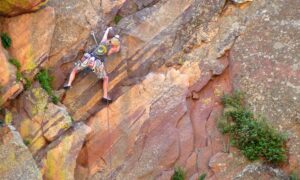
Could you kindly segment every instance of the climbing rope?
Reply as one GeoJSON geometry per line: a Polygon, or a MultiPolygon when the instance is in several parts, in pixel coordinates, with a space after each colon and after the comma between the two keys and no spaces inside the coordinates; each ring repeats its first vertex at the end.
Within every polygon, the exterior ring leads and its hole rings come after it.
{"type": "MultiPolygon", "coordinates": [[[[111,132],[110,127],[109,112],[109,103],[110,102],[106,101],[107,118],[107,123],[109,143],[111,142],[111,132]]],[[[109,179],[112,179],[112,158],[111,145],[109,148],[109,179]]],[[[92,35],[94,40],[97,45],[99,45],[96,39],[94,31],[92,31],[91,34],[92,35]]],[[[106,72],[107,72],[105,65],[104,67],[106,72]]],[[[101,4],[102,4],[102,0],[101,0],[101,4]]]]}
{"type": "MultiPolygon", "coordinates": [[[[109,136],[108,139],[109,137],[109,142],[111,142],[111,134],[110,127],[109,112],[109,105],[108,100],[106,105],[107,113],[107,124],[109,136]]],[[[112,179],[112,160],[111,145],[109,148],[109,179],[112,179]]]]}

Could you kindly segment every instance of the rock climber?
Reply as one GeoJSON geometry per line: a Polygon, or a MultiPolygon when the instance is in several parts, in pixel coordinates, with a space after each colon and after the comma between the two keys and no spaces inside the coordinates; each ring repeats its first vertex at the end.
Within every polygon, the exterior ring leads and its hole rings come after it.
{"type": "Polygon", "coordinates": [[[103,94],[102,101],[104,102],[111,103],[112,101],[110,97],[108,95],[108,83],[109,79],[105,70],[104,63],[106,60],[106,56],[116,53],[120,51],[120,39],[119,35],[114,35],[112,38],[108,39],[109,32],[112,30],[112,27],[108,27],[110,28],[107,28],[101,41],[99,45],[97,45],[90,51],[85,53],[81,59],[81,60],[76,63],[69,77],[69,82],[64,85],[64,89],[69,89],[77,73],[78,72],[86,68],[90,68],[97,76],[97,78],[102,79],[103,79],[103,94]]]}

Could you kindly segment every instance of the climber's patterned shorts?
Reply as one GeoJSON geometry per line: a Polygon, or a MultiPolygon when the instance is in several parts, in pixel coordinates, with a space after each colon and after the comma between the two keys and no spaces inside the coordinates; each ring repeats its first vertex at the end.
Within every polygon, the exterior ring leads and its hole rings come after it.
{"type": "Polygon", "coordinates": [[[75,62],[75,67],[77,71],[80,71],[86,68],[90,68],[97,76],[97,78],[102,79],[106,76],[107,76],[105,69],[104,64],[101,60],[97,59],[94,59],[96,58],[90,55],[92,54],[86,53],[85,53],[82,59],[76,63],[75,62]],[[94,63],[93,69],[88,66],[89,65],[92,60],[94,63]]]}

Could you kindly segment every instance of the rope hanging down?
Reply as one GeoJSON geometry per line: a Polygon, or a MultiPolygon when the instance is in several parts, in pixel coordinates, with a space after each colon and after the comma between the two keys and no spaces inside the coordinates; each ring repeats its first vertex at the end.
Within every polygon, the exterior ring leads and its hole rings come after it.
{"type": "MultiPolygon", "coordinates": [[[[106,105],[107,113],[107,126],[109,135],[108,139],[109,137],[109,142],[111,142],[111,132],[110,127],[109,112],[109,104],[108,101],[106,105]]],[[[112,160],[111,145],[109,148],[109,179],[112,179],[112,160]]]]}
{"type": "MultiPolygon", "coordinates": [[[[108,139],[109,137],[109,142],[111,142],[111,132],[110,127],[109,112],[109,103],[107,100],[106,104],[107,116],[107,126],[109,135],[108,139]]],[[[112,160],[111,145],[109,148],[109,179],[112,179],[112,160]]],[[[94,40],[97,45],[99,45],[96,39],[94,31],[92,31],[91,34],[92,35],[94,40]]],[[[102,1],[101,2],[102,4],[102,1]]]]}

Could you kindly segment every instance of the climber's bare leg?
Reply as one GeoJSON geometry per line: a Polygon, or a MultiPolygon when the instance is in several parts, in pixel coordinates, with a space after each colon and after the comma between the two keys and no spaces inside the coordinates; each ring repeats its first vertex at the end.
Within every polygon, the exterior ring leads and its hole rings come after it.
{"type": "MultiPolygon", "coordinates": [[[[74,80],[76,75],[79,70],[82,70],[81,66],[80,69],[77,65],[76,67],[74,67],[69,77],[69,79],[68,83],[64,85],[64,88],[67,89],[71,87],[72,83],[74,80]]],[[[87,60],[87,57],[83,56],[82,55],[81,62],[83,62],[87,60]]]]}
{"type": "Polygon", "coordinates": [[[73,68],[72,72],[71,72],[68,84],[70,87],[71,85],[74,80],[77,73],[77,69],[75,68],[73,68]]]}
{"type": "Polygon", "coordinates": [[[72,83],[74,80],[77,73],[77,69],[75,68],[73,68],[72,72],[70,74],[69,78],[68,83],[64,85],[64,88],[67,89],[71,87],[72,83]]]}
{"type": "Polygon", "coordinates": [[[108,94],[108,80],[109,80],[108,76],[104,76],[103,81],[103,98],[108,99],[109,99],[108,94]]]}

